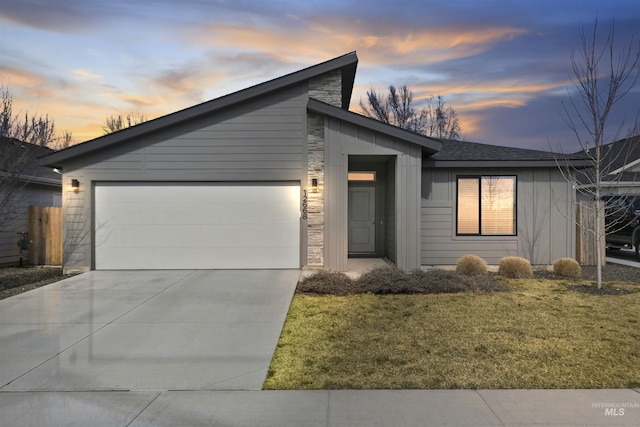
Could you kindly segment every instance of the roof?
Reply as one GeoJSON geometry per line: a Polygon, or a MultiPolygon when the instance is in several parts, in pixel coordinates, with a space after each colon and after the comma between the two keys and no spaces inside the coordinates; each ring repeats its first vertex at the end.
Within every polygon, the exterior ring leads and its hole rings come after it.
{"type": "Polygon", "coordinates": [[[308,100],[307,109],[314,112],[331,117],[359,126],[363,127],[394,138],[412,143],[422,147],[423,153],[430,154],[436,153],[441,147],[441,142],[435,139],[416,133],[352,112],[344,110],[312,98],[308,100]]]}
{"type": "Polygon", "coordinates": [[[341,70],[342,76],[342,108],[347,110],[350,103],[358,60],[356,53],[352,52],[336,58],[275,79],[179,111],[82,143],[54,153],[43,158],[40,163],[44,165],[60,167],[67,160],[101,149],[165,128],[205,115],[209,114],[256,97],[293,85],[335,70],[341,70]]]}
{"type": "MultiPolygon", "coordinates": [[[[627,172],[631,169],[635,169],[640,162],[640,137],[627,138],[607,144],[603,144],[601,154],[602,158],[601,162],[603,175],[610,175],[612,181],[636,181],[638,174],[637,172],[627,172]]],[[[593,155],[593,148],[584,152],[577,152],[586,156],[593,155]]]]}
{"type": "Polygon", "coordinates": [[[40,166],[37,161],[38,158],[56,152],[48,147],[23,142],[17,139],[0,136],[0,151],[2,158],[0,161],[0,174],[10,175],[19,174],[19,179],[27,182],[48,185],[60,186],[62,181],[61,175],[56,173],[49,167],[40,166]],[[18,166],[16,170],[10,170],[10,168],[15,167],[16,163],[22,161],[17,159],[24,159],[24,166],[18,166]]]}
{"type": "Polygon", "coordinates": [[[494,145],[474,142],[453,140],[442,140],[442,148],[438,153],[423,159],[423,166],[428,167],[555,167],[558,163],[570,160],[575,167],[588,166],[582,153],[568,155],[544,151],[494,145]]]}
{"type": "MultiPolygon", "coordinates": [[[[624,138],[607,144],[603,144],[601,153],[602,159],[600,163],[601,167],[601,175],[604,182],[608,185],[614,185],[622,187],[633,187],[640,186],[639,178],[640,174],[637,170],[640,163],[640,137],[624,138]]],[[[590,187],[594,179],[589,169],[582,174],[577,174],[577,180],[585,187],[590,187]]],[[[584,151],[580,151],[575,154],[580,154],[590,159],[594,154],[594,149],[584,151]]],[[[589,159],[589,166],[593,166],[594,161],[589,159]]]]}

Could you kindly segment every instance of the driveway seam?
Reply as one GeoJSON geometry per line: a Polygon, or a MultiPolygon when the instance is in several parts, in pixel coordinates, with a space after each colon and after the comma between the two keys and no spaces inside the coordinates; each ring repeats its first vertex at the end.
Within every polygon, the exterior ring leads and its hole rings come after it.
{"type": "Polygon", "coordinates": [[[116,322],[120,319],[138,308],[149,301],[167,290],[185,279],[194,274],[198,270],[193,270],[185,276],[184,276],[157,292],[138,304],[122,314],[116,318],[105,324],[104,327],[116,322]]]}
{"type": "MultiPolygon", "coordinates": [[[[258,369],[256,369],[248,372],[244,372],[238,375],[237,375],[220,380],[206,385],[196,390],[208,391],[209,389],[210,391],[209,387],[213,387],[219,384],[221,384],[238,378],[256,373],[265,370],[262,368],[258,369]]],[[[264,385],[264,380],[263,383],[264,385]]],[[[176,391],[178,390],[173,390],[176,391]]]]}
{"type": "Polygon", "coordinates": [[[479,390],[475,390],[476,393],[481,399],[489,409],[491,412],[502,426],[507,426],[494,410],[491,405],[487,402],[482,394],[479,390]]]}
{"type": "Polygon", "coordinates": [[[127,427],[129,426],[136,421],[138,417],[148,409],[163,393],[164,392],[158,392],[156,396],[143,408],[139,411],[139,413],[134,416],[128,424],[127,422],[127,427]]]}

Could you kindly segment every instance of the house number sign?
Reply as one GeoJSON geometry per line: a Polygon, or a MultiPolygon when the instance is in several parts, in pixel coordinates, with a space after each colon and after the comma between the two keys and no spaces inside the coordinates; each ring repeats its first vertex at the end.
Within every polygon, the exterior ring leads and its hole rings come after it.
{"type": "Polygon", "coordinates": [[[302,207],[302,219],[305,220],[307,219],[308,215],[308,199],[307,190],[303,190],[302,207]]]}

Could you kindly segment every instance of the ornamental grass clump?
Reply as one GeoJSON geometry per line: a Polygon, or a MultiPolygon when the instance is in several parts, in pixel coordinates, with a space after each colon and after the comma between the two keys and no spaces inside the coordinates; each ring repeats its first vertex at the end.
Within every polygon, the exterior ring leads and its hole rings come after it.
{"type": "Polygon", "coordinates": [[[466,255],[459,259],[456,265],[456,272],[457,272],[466,276],[482,276],[488,274],[488,268],[487,264],[485,260],[475,255],[466,255]]]}
{"type": "Polygon", "coordinates": [[[521,257],[509,256],[501,259],[499,265],[498,275],[507,278],[514,279],[533,278],[533,272],[529,261],[521,257]]]}
{"type": "Polygon", "coordinates": [[[570,258],[561,258],[554,261],[553,266],[553,271],[555,275],[563,277],[577,278],[581,276],[581,267],[578,262],[574,259],[570,258]]]}

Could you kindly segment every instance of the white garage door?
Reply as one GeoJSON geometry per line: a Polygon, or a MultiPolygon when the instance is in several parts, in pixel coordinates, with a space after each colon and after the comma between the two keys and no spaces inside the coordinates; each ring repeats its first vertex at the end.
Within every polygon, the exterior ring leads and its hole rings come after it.
{"type": "Polygon", "coordinates": [[[251,268],[300,268],[300,185],[269,183],[261,184],[195,184],[103,183],[95,186],[95,269],[228,269],[251,268]]]}

